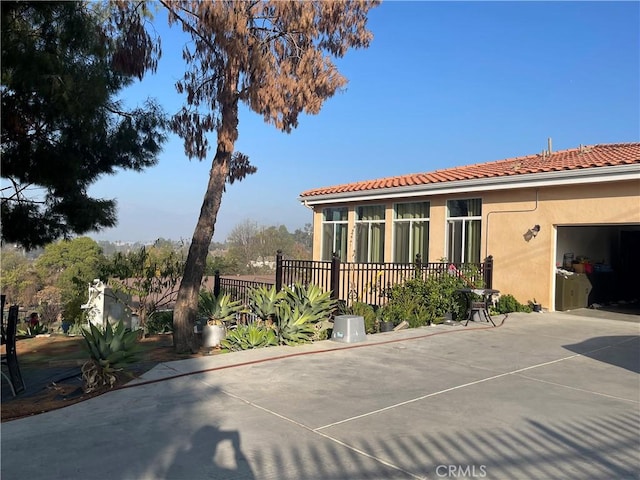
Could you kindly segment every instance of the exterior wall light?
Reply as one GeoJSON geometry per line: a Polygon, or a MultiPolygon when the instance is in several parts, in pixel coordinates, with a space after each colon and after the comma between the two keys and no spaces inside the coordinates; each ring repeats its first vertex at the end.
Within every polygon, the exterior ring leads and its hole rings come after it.
{"type": "Polygon", "coordinates": [[[530,229],[531,235],[535,238],[538,234],[540,230],[540,225],[536,224],[535,226],[530,229]]]}
{"type": "Polygon", "coordinates": [[[527,230],[523,237],[526,242],[530,242],[529,241],[537,236],[540,230],[540,225],[536,224],[531,228],[527,230]]]}

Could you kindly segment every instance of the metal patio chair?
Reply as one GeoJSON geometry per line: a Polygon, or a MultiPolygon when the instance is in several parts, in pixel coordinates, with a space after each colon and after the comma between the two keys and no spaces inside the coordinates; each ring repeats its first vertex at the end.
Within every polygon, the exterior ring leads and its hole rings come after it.
{"type": "MultiPolygon", "coordinates": [[[[16,340],[18,317],[18,306],[14,305],[9,308],[6,329],[4,323],[4,312],[2,311],[2,342],[6,344],[6,353],[1,356],[2,375],[9,383],[13,396],[15,396],[25,390],[25,385],[19,367],[16,349],[16,340]],[[4,366],[8,372],[5,372],[4,366]]],[[[2,310],[4,309],[4,295],[2,301],[2,310]]]]}

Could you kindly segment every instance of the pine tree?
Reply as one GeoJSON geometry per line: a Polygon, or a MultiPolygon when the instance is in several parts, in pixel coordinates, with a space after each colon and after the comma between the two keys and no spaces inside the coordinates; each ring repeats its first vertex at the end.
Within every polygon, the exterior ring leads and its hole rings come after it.
{"type": "Polygon", "coordinates": [[[116,98],[117,94],[136,77],[141,78],[145,71],[154,69],[160,52],[158,43],[148,35],[144,27],[145,15],[144,4],[93,4],[73,0],[69,2],[2,2],[1,7],[1,121],[2,187],[1,208],[3,241],[18,243],[28,249],[45,244],[59,238],[114,226],[116,222],[116,204],[114,200],[92,198],[87,193],[89,186],[104,174],[113,174],[118,169],[142,170],[155,164],[163,141],[166,121],[159,107],[150,100],[142,107],[127,110],[116,98]]]}
{"type": "Polygon", "coordinates": [[[185,151],[190,158],[206,159],[209,145],[206,135],[212,131],[218,136],[207,188],[190,248],[174,314],[174,343],[177,351],[196,350],[198,346],[193,333],[201,278],[205,270],[207,254],[226,183],[238,180],[255,171],[245,156],[234,150],[238,134],[238,105],[242,102],[281,131],[289,132],[296,127],[300,113],[318,114],[324,101],[347,83],[333,63],[330,56],[341,57],[351,48],[367,47],[372,37],[366,26],[368,11],[378,2],[336,0],[328,1],[285,1],[281,0],[225,1],[160,1],[168,9],[170,22],[179,24],[192,38],[194,47],[186,46],[183,55],[188,65],[184,78],[177,85],[179,92],[186,94],[186,106],[172,120],[172,129],[184,139],[185,151]]]}

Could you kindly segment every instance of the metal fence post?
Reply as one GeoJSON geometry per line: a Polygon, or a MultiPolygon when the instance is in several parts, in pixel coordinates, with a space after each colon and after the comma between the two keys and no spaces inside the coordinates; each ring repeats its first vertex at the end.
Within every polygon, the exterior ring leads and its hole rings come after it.
{"type": "Polygon", "coordinates": [[[421,255],[420,253],[416,253],[414,264],[414,278],[422,277],[422,262],[421,255]]]}
{"type": "Polygon", "coordinates": [[[216,298],[219,297],[221,288],[220,275],[220,271],[215,269],[214,274],[214,280],[213,293],[216,298]]]}
{"type": "Polygon", "coordinates": [[[275,283],[276,292],[280,292],[282,288],[283,282],[283,267],[282,263],[283,259],[282,250],[277,250],[276,257],[275,283]]]}
{"type": "Polygon", "coordinates": [[[336,252],[332,253],[331,274],[330,282],[331,288],[331,298],[335,300],[339,299],[340,272],[340,258],[336,252]]]}
{"type": "Polygon", "coordinates": [[[489,255],[485,260],[484,270],[483,274],[485,286],[485,288],[492,289],[493,267],[493,256],[489,255]]]}

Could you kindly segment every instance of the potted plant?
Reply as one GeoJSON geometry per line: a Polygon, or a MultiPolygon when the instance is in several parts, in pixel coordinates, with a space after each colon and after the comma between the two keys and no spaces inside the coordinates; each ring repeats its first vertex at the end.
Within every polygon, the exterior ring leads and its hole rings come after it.
{"type": "Polygon", "coordinates": [[[531,302],[530,300],[529,305],[533,312],[540,312],[542,311],[542,307],[540,303],[539,304],[535,298],[531,302]]]}
{"type": "Polygon", "coordinates": [[[393,318],[393,314],[392,310],[388,304],[379,308],[376,313],[377,315],[377,320],[379,327],[379,332],[387,332],[392,331],[395,326],[393,318]]]}
{"type": "Polygon", "coordinates": [[[69,334],[69,331],[72,325],[72,323],[71,322],[67,320],[63,320],[61,324],[61,328],[63,332],[65,335],[69,334]]]}
{"type": "Polygon", "coordinates": [[[198,312],[200,316],[206,319],[202,327],[203,345],[206,348],[211,348],[219,346],[222,340],[226,339],[227,324],[235,320],[238,314],[243,312],[243,307],[240,301],[232,301],[229,294],[220,295],[216,297],[212,292],[202,291],[200,295],[198,312]]]}

